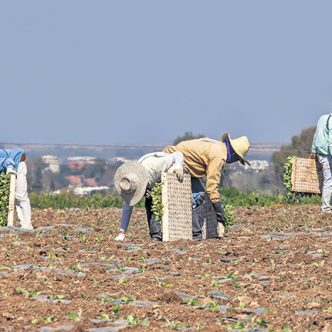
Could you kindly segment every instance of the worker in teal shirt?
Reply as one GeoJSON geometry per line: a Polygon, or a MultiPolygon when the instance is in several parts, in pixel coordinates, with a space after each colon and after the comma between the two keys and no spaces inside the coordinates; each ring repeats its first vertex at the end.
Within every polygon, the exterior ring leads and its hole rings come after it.
{"type": "Polygon", "coordinates": [[[331,202],[332,196],[332,120],[331,118],[332,114],[325,114],[320,117],[318,121],[316,131],[313,139],[311,151],[318,161],[322,168],[323,173],[322,196],[322,201],[321,208],[322,212],[332,213],[332,206],[331,202]]]}

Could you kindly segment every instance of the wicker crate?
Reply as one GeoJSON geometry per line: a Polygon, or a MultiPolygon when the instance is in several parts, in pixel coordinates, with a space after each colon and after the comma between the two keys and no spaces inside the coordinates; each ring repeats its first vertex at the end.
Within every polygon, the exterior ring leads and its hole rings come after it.
{"type": "Polygon", "coordinates": [[[192,212],[191,189],[191,181],[189,175],[184,175],[183,183],[180,183],[177,179],[175,173],[162,173],[162,193],[163,211],[162,224],[163,240],[164,242],[182,239],[192,239],[192,212]]]}
{"type": "Polygon", "coordinates": [[[206,196],[205,202],[196,208],[196,211],[199,223],[202,228],[202,238],[205,239],[215,238],[223,236],[224,230],[221,224],[218,223],[216,213],[209,198],[206,196]]]}
{"type": "Polygon", "coordinates": [[[292,165],[292,174],[291,178],[292,184],[292,191],[297,192],[308,193],[319,194],[321,193],[321,189],[322,174],[319,165],[316,161],[316,159],[304,158],[294,157],[292,165]]]}

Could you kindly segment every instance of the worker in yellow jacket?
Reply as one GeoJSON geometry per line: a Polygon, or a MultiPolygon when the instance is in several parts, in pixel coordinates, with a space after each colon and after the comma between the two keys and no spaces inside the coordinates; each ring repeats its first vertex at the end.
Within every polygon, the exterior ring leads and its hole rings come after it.
{"type": "MultiPolygon", "coordinates": [[[[174,146],[167,146],[164,150],[165,153],[182,152],[184,159],[184,168],[188,171],[191,176],[192,186],[192,192],[205,191],[199,179],[206,176],[206,192],[209,196],[217,215],[218,222],[224,224],[225,214],[220,199],[220,195],[218,189],[220,184],[222,167],[226,163],[232,163],[237,161],[250,166],[250,162],[244,158],[250,147],[249,141],[246,135],[233,139],[231,139],[228,133],[224,133],[220,141],[208,138],[201,138],[181,142],[174,146]]],[[[201,234],[200,226],[196,222],[196,235],[201,234]]],[[[197,218],[194,213],[192,218],[197,218]]],[[[195,223],[193,219],[193,228],[195,223]]]]}

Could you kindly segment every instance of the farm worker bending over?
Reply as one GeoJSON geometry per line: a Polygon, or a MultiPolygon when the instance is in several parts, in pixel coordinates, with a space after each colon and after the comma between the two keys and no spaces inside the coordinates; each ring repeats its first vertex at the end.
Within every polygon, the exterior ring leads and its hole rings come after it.
{"type": "Polygon", "coordinates": [[[119,235],[114,239],[118,241],[123,241],[127,230],[134,205],[138,203],[145,194],[145,206],[147,217],[150,237],[154,240],[162,240],[161,224],[160,220],[156,220],[155,216],[152,210],[152,198],[150,193],[155,184],[161,181],[161,173],[169,171],[175,173],[179,181],[183,181],[183,154],[179,152],[168,154],[161,152],[157,152],[144,155],[137,161],[132,161],[126,162],[119,167],[115,175],[114,181],[116,189],[125,201],[125,204],[122,210],[119,235]]]}
{"type": "Polygon", "coordinates": [[[318,121],[316,131],[313,140],[311,149],[312,155],[316,157],[318,161],[322,168],[323,174],[322,196],[321,200],[322,200],[321,208],[322,212],[332,212],[331,198],[332,194],[332,128],[332,120],[331,118],[332,114],[325,114],[320,117],[318,121]]]}
{"type": "Polygon", "coordinates": [[[26,156],[23,149],[17,148],[12,149],[0,149],[0,172],[5,172],[8,174],[12,173],[16,175],[16,187],[15,196],[16,210],[20,223],[22,229],[29,230],[34,230],[31,222],[31,212],[30,201],[28,197],[27,190],[27,181],[26,177],[27,173],[27,169],[25,161],[26,160],[26,156]]]}
{"type": "MultiPolygon", "coordinates": [[[[239,161],[240,163],[250,165],[249,161],[244,158],[248,151],[250,146],[247,136],[243,136],[233,139],[230,138],[228,133],[224,133],[220,141],[208,138],[202,138],[184,141],[181,142],[175,146],[167,146],[163,151],[167,153],[182,152],[184,157],[184,168],[190,173],[191,177],[192,190],[193,194],[199,192],[205,192],[199,178],[206,176],[206,191],[212,203],[216,213],[218,222],[225,226],[225,214],[220,199],[220,195],[218,191],[221,178],[221,170],[225,162],[232,163],[239,161]]],[[[194,219],[198,219],[194,209],[193,209],[193,225],[198,223],[194,219]]],[[[196,233],[197,238],[202,232],[200,228],[196,233]]]]}

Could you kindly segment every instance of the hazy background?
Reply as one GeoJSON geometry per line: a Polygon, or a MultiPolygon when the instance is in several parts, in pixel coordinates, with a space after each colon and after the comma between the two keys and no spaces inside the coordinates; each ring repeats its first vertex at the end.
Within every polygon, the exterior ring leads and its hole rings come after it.
{"type": "Polygon", "coordinates": [[[320,115],[331,111],[332,91],[332,1],[278,0],[197,1],[193,0],[142,1],[86,1],[82,0],[50,1],[12,1],[0,0],[0,99],[1,125],[0,142],[111,144],[165,144],[189,130],[218,139],[223,131],[229,131],[232,137],[247,134],[252,142],[287,143],[292,135],[297,134],[304,128],[315,125],[320,115]]]}

